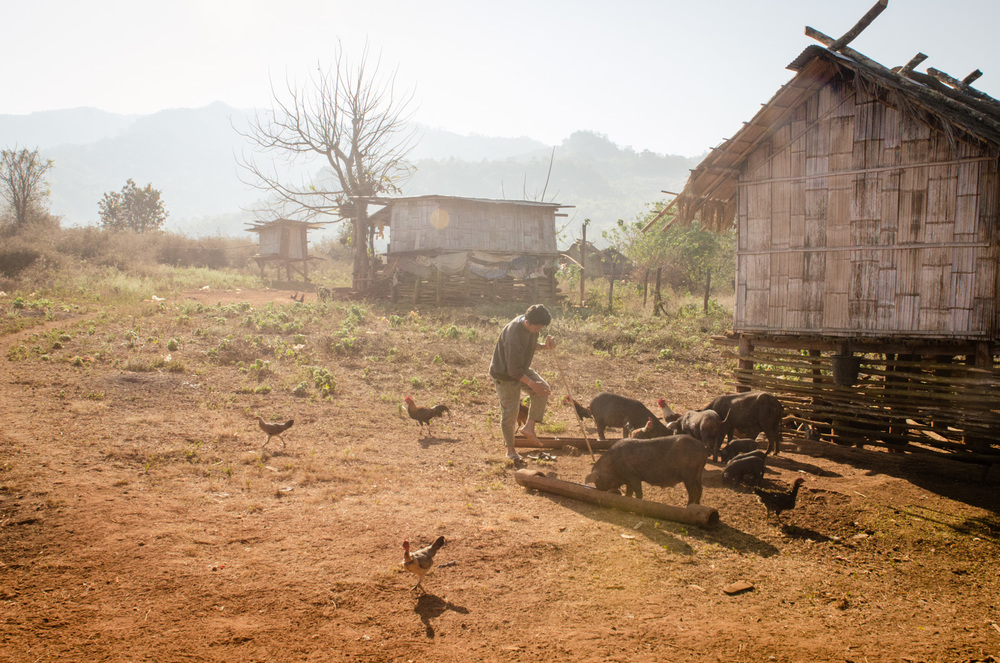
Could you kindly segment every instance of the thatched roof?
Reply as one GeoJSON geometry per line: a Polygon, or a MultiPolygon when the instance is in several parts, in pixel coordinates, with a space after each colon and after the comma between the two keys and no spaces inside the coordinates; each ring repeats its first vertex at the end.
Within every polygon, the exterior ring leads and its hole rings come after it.
{"type": "Polygon", "coordinates": [[[717,147],[693,170],[684,189],[668,207],[678,207],[676,222],[686,224],[699,217],[704,227],[720,231],[732,226],[735,218],[740,165],[759,144],[771,137],[775,129],[783,125],[808,97],[833,80],[851,85],[905,114],[948,136],[951,141],[1000,146],[1000,102],[968,85],[982,72],[974,72],[961,81],[931,68],[925,73],[914,72],[912,68],[926,57],[920,54],[904,67],[887,68],[880,64],[808,27],[806,33],[840,51],[816,45],[807,47],[787,68],[798,73],[791,81],[783,86],[740,131],[717,147]]]}

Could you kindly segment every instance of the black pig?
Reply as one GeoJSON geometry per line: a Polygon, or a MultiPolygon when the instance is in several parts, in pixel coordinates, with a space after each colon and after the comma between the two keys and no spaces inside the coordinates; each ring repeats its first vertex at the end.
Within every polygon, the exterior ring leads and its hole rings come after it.
{"type": "Polygon", "coordinates": [[[722,480],[724,484],[734,485],[746,482],[748,476],[750,485],[758,485],[763,478],[765,469],[764,452],[760,451],[737,456],[728,462],[723,471],[722,480]]]}
{"type": "Polygon", "coordinates": [[[668,424],[668,428],[674,431],[690,435],[701,441],[712,454],[713,460],[718,461],[720,448],[724,435],[724,423],[718,413],[711,409],[699,411],[687,411],[678,419],[668,424]]]}
{"type": "Polygon", "coordinates": [[[606,440],[604,432],[607,427],[622,428],[628,427],[632,430],[642,429],[652,419],[652,432],[660,436],[668,436],[670,432],[656,416],[638,400],[606,392],[601,392],[594,397],[588,408],[596,424],[599,440],[606,440]]]}
{"type": "Polygon", "coordinates": [[[758,449],[757,443],[755,439],[742,438],[730,441],[721,451],[721,458],[722,462],[726,463],[736,456],[747,452],[754,451],[758,449]]]}
{"type": "Polygon", "coordinates": [[[622,485],[626,485],[626,495],[642,499],[642,482],[661,487],[669,487],[683,482],[688,494],[688,504],[699,504],[702,492],[702,475],[708,454],[701,442],[689,435],[676,435],[645,440],[624,439],[617,442],[597,460],[584,482],[594,484],[598,490],[618,492],[622,485]]]}
{"type": "Polygon", "coordinates": [[[721,396],[716,397],[705,409],[715,410],[722,420],[725,434],[731,441],[738,430],[748,437],[755,438],[759,433],[764,432],[768,440],[767,452],[777,455],[780,451],[781,435],[781,425],[784,409],[779,400],[772,394],[761,391],[754,391],[721,396]]]}

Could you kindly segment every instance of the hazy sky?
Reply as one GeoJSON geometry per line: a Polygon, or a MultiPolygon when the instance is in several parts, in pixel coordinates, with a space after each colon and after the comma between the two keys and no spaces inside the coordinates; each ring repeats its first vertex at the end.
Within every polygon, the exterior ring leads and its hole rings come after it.
{"type": "MultiPolygon", "coordinates": [[[[563,0],[506,0],[502,2],[422,0],[126,0],[2,0],[0,11],[1,115],[88,106],[119,113],[146,114],[169,108],[196,108],[218,101],[240,108],[269,106],[272,80],[280,87],[288,77],[302,79],[319,64],[327,67],[339,39],[348,55],[357,54],[366,41],[403,89],[413,88],[418,122],[464,134],[531,137],[555,145],[578,129],[598,132],[623,147],[690,156],[700,154],[733,134],[792,76],[785,66],[813,41],[802,34],[806,24],[836,38],[851,27],[876,0],[563,0]]],[[[996,40],[1000,3],[995,0],[890,0],[888,8],[851,46],[887,66],[904,65],[918,50],[930,56],[919,68],[935,67],[961,79],[978,67],[985,73],[974,86],[1000,97],[1000,51],[996,40]]]]}

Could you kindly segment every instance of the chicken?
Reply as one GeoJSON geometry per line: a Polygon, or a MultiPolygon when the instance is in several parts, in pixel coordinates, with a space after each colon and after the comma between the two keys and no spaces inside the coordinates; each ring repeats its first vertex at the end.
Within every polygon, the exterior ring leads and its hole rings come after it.
{"type": "Polygon", "coordinates": [[[580,420],[587,418],[593,418],[591,413],[589,409],[585,407],[580,404],[574,399],[571,396],[567,395],[565,401],[572,404],[575,409],[578,416],[580,420]]]}
{"type": "Polygon", "coordinates": [[[257,415],[256,419],[261,430],[267,434],[267,439],[262,447],[267,445],[272,437],[277,437],[282,440],[283,447],[285,447],[285,441],[281,434],[293,425],[294,421],[293,418],[283,422],[267,422],[261,417],[257,415]]]}
{"type": "Polygon", "coordinates": [[[663,421],[667,423],[680,419],[680,416],[672,410],[664,398],[660,398],[657,403],[660,408],[661,408],[663,416],[663,421]]]}
{"type": "Polygon", "coordinates": [[[445,543],[444,536],[440,536],[430,545],[410,553],[410,545],[408,540],[403,541],[404,558],[401,564],[406,570],[418,576],[418,580],[413,589],[422,588],[421,583],[422,579],[432,567],[435,554],[445,543]]]}
{"type": "Polygon", "coordinates": [[[797,494],[801,485],[804,483],[805,479],[800,477],[795,480],[790,492],[779,491],[757,488],[753,489],[759,500],[766,508],[768,517],[773,512],[780,521],[780,514],[784,511],[793,509],[795,505],[797,494]]]}
{"type": "Polygon", "coordinates": [[[300,293],[296,292],[291,295],[291,299],[295,301],[300,303],[304,303],[305,294],[304,292],[300,293]]]}
{"type": "Polygon", "coordinates": [[[417,421],[421,428],[426,425],[428,434],[430,431],[430,423],[433,418],[442,416],[446,412],[450,414],[450,410],[446,405],[440,404],[430,408],[417,406],[412,396],[408,396],[404,399],[409,417],[417,421]]]}

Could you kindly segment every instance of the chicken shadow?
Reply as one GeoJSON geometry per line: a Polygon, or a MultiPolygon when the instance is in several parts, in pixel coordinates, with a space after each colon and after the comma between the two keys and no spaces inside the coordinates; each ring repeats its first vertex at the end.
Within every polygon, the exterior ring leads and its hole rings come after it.
{"type": "Polygon", "coordinates": [[[426,449],[435,445],[447,443],[456,443],[461,442],[461,439],[448,437],[439,437],[429,434],[418,439],[418,442],[422,448],[426,449]]]}
{"type": "Polygon", "coordinates": [[[793,539],[808,540],[821,543],[833,541],[832,538],[814,530],[785,522],[779,522],[781,530],[786,536],[793,539]]]}
{"type": "Polygon", "coordinates": [[[468,614],[469,610],[464,607],[456,605],[433,594],[424,593],[419,597],[416,605],[414,611],[419,617],[425,628],[427,638],[434,638],[436,634],[431,621],[439,617],[447,611],[451,610],[460,614],[468,614]]]}

